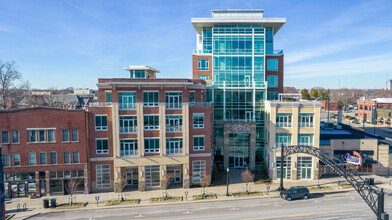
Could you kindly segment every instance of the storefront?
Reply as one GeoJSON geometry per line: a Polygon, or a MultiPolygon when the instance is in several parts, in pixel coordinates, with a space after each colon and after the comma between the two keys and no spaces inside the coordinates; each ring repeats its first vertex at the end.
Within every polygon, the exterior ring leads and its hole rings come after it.
{"type": "Polygon", "coordinates": [[[11,198],[20,197],[28,197],[28,195],[35,195],[36,193],[36,187],[35,172],[29,172],[25,173],[8,173],[4,174],[5,178],[5,184],[4,182],[5,188],[5,197],[11,198]]]}
{"type": "Polygon", "coordinates": [[[67,189],[73,183],[72,181],[78,185],[75,188],[75,192],[73,193],[83,193],[85,192],[84,171],[85,170],[68,170],[66,171],[50,171],[50,189],[51,195],[65,195],[69,193],[67,189]]]}

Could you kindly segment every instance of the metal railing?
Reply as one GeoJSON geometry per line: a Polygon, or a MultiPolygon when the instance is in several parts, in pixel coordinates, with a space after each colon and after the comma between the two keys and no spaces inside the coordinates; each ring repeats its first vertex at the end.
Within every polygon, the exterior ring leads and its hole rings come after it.
{"type": "Polygon", "coordinates": [[[212,50],[195,50],[194,49],[193,54],[212,54],[212,50]]]}
{"type": "Polygon", "coordinates": [[[120,127],[120,134],[124,134],[137,133],[137,127],[135,126],[133,127],[120,127]]]}
{"type": "Polygon", "coordinates": [[[173,109],[175,110],[182,109],[182,103],[178,102],[180,103],[165,103],[166,105],[166,109],[173,109]]]}
{"type": "Polygon", "coordinates": [[[182,127],[184,126],[180,125],[177,125],[173,126],[168,126],[166,127],[166,131],[169,133],[182,132],[183,128],[182,127]]]}
{"type": "Polygon", "coordinates": [[[167,155],[182,155],[183,153],[183,149],[181,148],[168,148],[166,149],[167,151],[167,155]]]}
{"type": "Polygon", "coordinates": [[[290,122],[277,122],[276,125],[277,128],[291,128],[292,127],[292,123],[290,122]]]}
{"type": "Polygon", "coordinates": [[[299,123],[299,127],[302,128],[314,128],[314,124],[313,123],[305,122],[301,122],[303,123],[299,123]]]}
{"type": "Polygon", "coordinates": [[[120,153],[120,157],[133,157],[138,156],[138,151],[136,150],[121,150],[120,153]]]}
{"type": "Polygon", "coordinates": [[[254,119],[224,119],[224,122],[256,122],[256,120],[254,119]]]}
{"type": "Polygon", "coordinates": [[[210,106],[214,103],[212,101],[210,102],[197,102],[189,103],[190,106],[210,106]]]}
{"type": "Polygon", "coordinates": [[[136,103],[119,103],[119,109],[122,110],[135,110],[136,108],[136,103]]]}
{"type": "Polygon", "coordinates": [[[112,105],[112,103],[110,102],[91,102],[90,104],[89,102],[89,107],[111,107],[112,105]]]}

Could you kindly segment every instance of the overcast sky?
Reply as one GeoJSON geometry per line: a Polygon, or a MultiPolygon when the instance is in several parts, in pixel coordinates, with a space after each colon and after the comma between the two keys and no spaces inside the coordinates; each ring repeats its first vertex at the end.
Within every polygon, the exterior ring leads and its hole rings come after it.
{"type": "Polygon", "coordinates": [[[384,88],[388,73],[392,80],[392,1],[388,0],[361,1],[357,0],[300,1],[288,0],[194,0],[179,1],[91,0],[7,0],[0,3],[0,60],[5,61],[15,60],[24,78],[30,81],[32,88],[51,88],[83,87],[96,89],[97,78],[128,77],[128,73],[121,68],[131,65],[148,65],[160,70],[158,77],[171,78],[192,78],[192,52],[195,48],[195,32],[190,21],[192,17],[211,17],[210,9],[264,9],[264,17],[287,17],[287,22],[275,37],[275,49],[283,49],[285,54],[285,86],[294,86],[298,88],[309,88],[319,86],[327,88],[336,88],[340,87],[357,88],[384,88]]]}

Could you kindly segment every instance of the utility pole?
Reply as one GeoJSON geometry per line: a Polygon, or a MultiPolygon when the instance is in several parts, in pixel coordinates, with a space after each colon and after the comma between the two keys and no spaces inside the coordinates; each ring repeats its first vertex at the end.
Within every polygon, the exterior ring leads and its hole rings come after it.
{"type": "Polygon", "coordinates": [[[282,141],[281,147],[280,168],[280,188],[279,186],[278,191],[284,191],[283,182],[283,166],[284,154],[283,156],[284,152],[284,145],[282,141]]]}

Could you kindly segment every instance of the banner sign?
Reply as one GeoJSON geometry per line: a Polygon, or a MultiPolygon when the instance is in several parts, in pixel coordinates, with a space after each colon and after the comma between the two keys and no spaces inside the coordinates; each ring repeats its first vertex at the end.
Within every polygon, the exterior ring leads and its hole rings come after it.
{"type": "Polygon", "coordinates": [[[357,151],[353,151],[353,155],[351,155],[348,153],[347,153],[343,155],[342,156],[342,160],[350,164],[359,165],[357,166],[362,166],[363,162],[363,158],[362,157],[357,151]]]}

